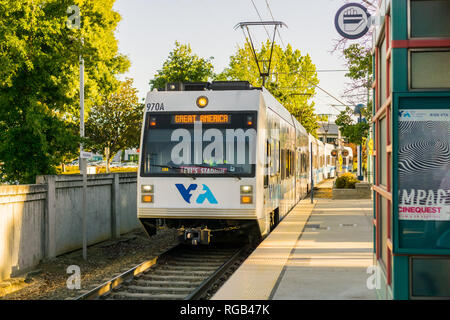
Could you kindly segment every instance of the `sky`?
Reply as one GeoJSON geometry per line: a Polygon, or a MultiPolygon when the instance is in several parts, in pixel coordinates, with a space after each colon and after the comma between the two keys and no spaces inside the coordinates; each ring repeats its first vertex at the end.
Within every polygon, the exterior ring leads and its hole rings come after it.
{"type": "MultiPolygon", "coordinates": [[[[120,53],[127,55],[131,62],[131,67],[123,77],[130,77],[134,79],[134,85],[139,91],[139,99],[144,98],[150,87],[148,83],[162,66],[169,54],[173,50],[175,41],[185,44],[189,43],[194,53],[204,58],[213,57],[214,72],[218,73],[228,66],[230,56],[236,52],[237,46],[244,46],[245,39],[241,29],[233,30],[236,24],[243,21],[260,21],[254,3],[263,21],[273,20],[266,4],[268,3],[275,20],[284,22],[288,27],[280,29],[281,40],[277,33],[276,43],[291,44],[294,49],[299,49],[303,55],[309,54],[318,70],[345,70],[344,60],[338,52],[332,53],[333,40],[340,38],[334,26],[334,18],[337,11],[345,2],[341,0],[252,0],[225,0],[116,0],[114,8],[122,17],[116,32],[120,53]]],[[[341,100],[344,93],[345,85],[349,80],[343,71],[331,72],[318,72],[319,86],[341,100]]],[[[332,105],[340,104],[316,88],[317,95],[313,98],[317,114],[335,114],[346,107],[332,105]]],[[[265,41],[268,37],[262,27],[254,27],[251,31],[257,42],[265,41]]],[[[271,35],[273,29],[267,29],[271,35]]]]}

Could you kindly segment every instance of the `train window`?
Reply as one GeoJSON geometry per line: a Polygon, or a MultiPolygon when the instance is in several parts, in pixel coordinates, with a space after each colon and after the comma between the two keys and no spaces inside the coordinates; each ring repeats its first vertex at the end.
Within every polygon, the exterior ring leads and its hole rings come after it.
{"type": "Polygon", "coordinates": [[[268,186],[269,182],[269,176],[271,169],[271,145],[268,139],[266,142],[266,155],[265,164],[264,183],[264,188],[266,188],[268,186]]]}
{"type": "Polygon", "coordinates": [[[292,162],[292,151],[290,150],[288,150],[288,155],[289,163],[287,176],[290,177],[292,174],[293,163],[292,162]]]}
{"type": "Polygon", "coordinates": [[[305,153],[302,153],[301,157],[302,165],[301,163],[302,168],[302,172],[303,174],[306,170],[306,157],[305,153]]]}
{"type": "Polygon", "coordinates": [[[305,171],[308,172],[310,171],[311,165],[311,155],[309,151],[305,154],[305,160],[306,158],[305,165],[305,171]]]}
{"type": "Polygon", "coordinates": [[[277,141],[277,146],[278,154],[276,158],[278,159],[277,164],[277,175],[280,174],[281,166],[281,148],[280,143],[281,142],[277,141]]]}
{"type": "Polygon", "coordinates": [[[290,165],[291,163],[290,168],[290,176],[293,176],[294,174],[295,163],[294,160],[294,153],[291,149],[290,154],[290,159],[291,157],[290,165]]]}
{"type": "Polygon", "coordinates": [[[154,119],[155,125],[149,125],[150,121],[146,120],[142,150],[141,176],[214,176],[218,177],[235,176],[253,177],[255,173],[256,153],[256,132],[257,124],[254,120],[252,125],[248,125],[247,120],[249,116],[256,118],[256,112],[227,112],[226,117],[228,123],[222,121],[226,116],[222,113],[209,113],[197,118],[198,112],[189,112],[183,113],[183,117],[175,119],[181,113],[174,112],[172,113],[147,113],[147,119],[154,119]],[[190,121],[196,114],[195,123],[190,121]]]}
{"type": "Polygon", "coordinates": [[[295,173],[296,166],[295,165],[295,152],[291,151],[291,165],[292,163],[291,170],[291,175],[292,177],[295,173]]]}
{"type": "Polygon", "coordinates": [[[289,177],[291,176],[292,164],[291,151],[289,150],[287,150],[288,159],[288,163],[287,172],[286,176],[289,177]]]}
{"type": "Polygon", "coordinates": [[[277,142],[271,139],[270,146],[270,151],[271,165],[271,169],[270,176],[276,176],[277,174],[278,166],[279,162],[276,145],[277,142]]]}
{"type": "Polygon", "coordinates": [[[286,166],[284,167],[285,171],[285,178],[288,178],[289,176],[290,163],[289,150],[285,150],[285,158],[286,166]]]}

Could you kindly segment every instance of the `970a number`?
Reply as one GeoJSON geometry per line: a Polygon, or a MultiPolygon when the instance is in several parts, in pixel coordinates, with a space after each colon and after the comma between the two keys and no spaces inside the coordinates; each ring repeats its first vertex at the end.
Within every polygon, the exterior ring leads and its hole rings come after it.
{"type": "Polygon", "coordinates": [[[162,103],[148,103],[146,107],[147,107],[147,111],[164,111],[164,104],[162,103]]]}

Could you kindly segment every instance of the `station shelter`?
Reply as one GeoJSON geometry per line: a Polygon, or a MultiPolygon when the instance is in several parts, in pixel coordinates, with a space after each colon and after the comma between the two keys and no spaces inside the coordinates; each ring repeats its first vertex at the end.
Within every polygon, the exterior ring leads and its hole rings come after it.
{"type": "Polygon", "coordinates": [[[379,299],[450,299],[450,0],[379,0],[378,23],[373,33],[374,78],[372,86],[374,95],[373,126],[374,138],[373,165],[375,169],[374,194],[374,260],[379,271],[380,282],[376,289],[379,299]]]}

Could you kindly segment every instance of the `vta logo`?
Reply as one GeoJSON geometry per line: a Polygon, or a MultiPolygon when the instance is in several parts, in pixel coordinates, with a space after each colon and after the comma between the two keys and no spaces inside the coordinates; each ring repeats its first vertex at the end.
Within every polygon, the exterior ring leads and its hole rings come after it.
{"type": "Polygon", "coordinates": [[[399,116],[402,117],[411,117],[410,113],[408,112],[403,111],[399,111],[399,116]]]}
{"type": "MultiPolygon", "coordinates": [[[[185,186],[182,184],[175,184],[175,185],[185,201],[188,203],[191,203],[192,192],[197,189],[198,185],[196,184],[190,184],[186,190],[185,186]]],[[[202,184],[204,193],[198,195],[196,202],[198,204],[203,204],[204,201],[207,200],[212,204],[216,204],[218,203],[216,199],[210,189],[204,184],[202,184]]]]}

